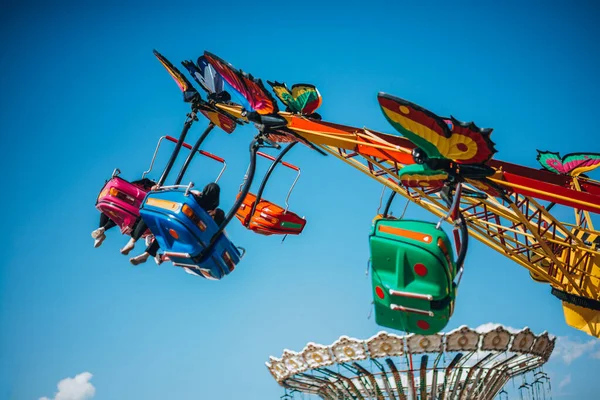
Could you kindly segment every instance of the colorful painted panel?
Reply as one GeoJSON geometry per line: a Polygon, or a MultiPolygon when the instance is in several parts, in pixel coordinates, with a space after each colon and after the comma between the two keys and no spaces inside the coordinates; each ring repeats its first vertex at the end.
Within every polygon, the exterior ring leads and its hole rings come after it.
{"type": "Polygon", "coordinates": [[[381,92],[377,97],[385,117],[397,130],[417,146],[424,150],[429,157],[438,158],[442,157],[464,164],[475,164],[484,163],[490,160],[496,151],[490,137],[492,129],[486,129],[478,128],[473,122],[465,123],[451,117],[449,119],[440,117],[433,113],[411,102],[381,92]]]}
{"type": "Polygon", "coordinates": [[[298,114],[309,115],[315,112],[319,108],[322,103],[322,98],[319,92],[315,86],[310,84],[293,84],[291,92],[287,87],[285,83],[273,82],[267,81],[276,95],[288,109],[287,111],[298,114]]]}
{"type": "Polygon", "coordinates": [[[583,173],[590,171],[599,167],[600,165],[600,154],[596,153],[570,153],[561,158],[559,153],[546,151],[542,151],[538,150],[537,160],[544,168],[555,173],[572,176],[578,176],[583,173]]]}
{"type": "Polygon", "coordinates": [[[183,93],[185,102],[191,102],[195,100],[195,98],[199,97],[199,94],[186,77],[165,57],[157,51],[153,50],[154,54],[175,81],[183,93]]]}
{"type": "Polygon", "coordinates": [[[250,75],[239,70],[217,56],[209,52],[205,52],[205,58],[215,69],[221,76],[232,88],[240,96],[246,101],[241,102],[246,107],[248,111],[256,111],[258,114],[265,115],[277,113],[278,109],[275,100],[266,89],[260,79],[256,79],[250,75]]]}

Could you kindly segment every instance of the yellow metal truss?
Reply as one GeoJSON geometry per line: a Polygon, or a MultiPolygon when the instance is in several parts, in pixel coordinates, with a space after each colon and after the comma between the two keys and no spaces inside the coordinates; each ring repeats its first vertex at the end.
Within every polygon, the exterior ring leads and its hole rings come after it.
{"type": "MultiPolygon", "coordinates": [[[[600,232],[594,229],[589,212],[575,209],[575,223],[561,222],[551,214],[549,209],[538,203],[534,198],[511,192],[508,201],[489,196],[486,200],[463,196],[460,204],[462,214],[467,220],[470,235],[528,270],[533,280],[548,284],[556,290],[585,299],[600,302],[600,232]]],[[[303,118],[296,120],[292,114],[281,112],[281,116],[287,120],[289,129],[334,156],[357,169],[437,216],[441,217],[447,214],[448,209],[437,193],[433,193],[423,189],[406,188],[399,184],[399,172],[404,165],[386,158],[378,158],[366,154],[365,149],[370,149],[370,154],[411,153],[409,148],[392,142],[395,136],[375,133],[368,130],[337,125],[325,124],[327,131],[320,130],[324,125],[303,126],[297,122],[307,120],[303,118]]],[[[600,338],[600,312],[563,301],[563,310],[568,325],[600,338]]],[[[216,106],[239,118],[246,119],[239,110],[220,104],[216,106]]],[[[517,186],[501,179],[501,172],[490,179],[506,187],[517,186]]],[[[600,209],[600,204],[591,204],[571,198],[573,203],[600,209]]],[[[581,191],[579,178],[573,177],[572,189],[581,191]]],[[[536,188],[521,188],[536,193],[536,188]]],[[[465,184],[473,190],[479,190],[471,185],[465,184]]],[[[554,193],[554,198],[561,199],[560,195],[554,193]]]]}
{"type": "MultiPolygon", "coordinates": [[[[587,211],[575,210],[575,224],[561,222],[533,198],[512,193],[509,202],[489,196],[486,200],[463,196],[461,200],[461,211],[467,222],[471,236],[527,269],[534,281],[547,283],[558,290],[592,300],[600,300],[600,252],[594,240],[600,236],[600,232],[594,230],[590,215],[587,211]]],[[[320,148],[371,177],[409,200],[439,217],[446,215],[448,209],[437,193],[431,193],[424,189],[406,188],[400,184],[398,173],[403,165],[329,145],[320,144],[320,148]]],[[[600,312],[563,302],[567,324],[600,338],[600,312]]],[[[580,190],[576,177],[573,187],[580,190]]],[[[472,190],[478,190],[475,186],[465,185],[472,190]]]]}

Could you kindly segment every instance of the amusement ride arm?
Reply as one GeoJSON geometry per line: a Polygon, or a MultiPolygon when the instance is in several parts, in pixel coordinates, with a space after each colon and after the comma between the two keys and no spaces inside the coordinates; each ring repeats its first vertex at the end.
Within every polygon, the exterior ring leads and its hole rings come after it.
{"type": "MultiPolygon", "coordinates": [[[[382,162],[388,162],[402,167],[414,163],[409,152],[416,146],[407,139],[400,136],[382,133],[364,129],[321,121],[317,121],[286,113],[280,113],[288,122],[288,128],[315,144],[353,151],[349,156],[360,155],[378,158],[382,162]]],[[[570,178],[545,171],[496,160],[491,160],[488,164],[497,171],[496,175],[489,179],[507,189],[520,194],[553,202],[571,207],[575,207],[600,214],[600,183],[589,180],[582,185],[586,192],[578,191],[570,188],[570,178]]]]}
{"type": "Polygon", "coordinates": [[[210,122],[208,126],[203,133],[195,143],[184,163],[176,179],[174,184],[176,185],[180,184],[186,171],[195,155],[195,154],[199,149],[200,146],[208,135],[211,132],[215,125],[214,123],[210,122]]]}
{"type": "Polygon", "coordinates": [[[186,135],[193,123],[193,122],[198,120],[196,113],[196,109],[194,107],[191,113],[189,113],[185,122],[184,127],[176,144],[176,146],[172,153],[170,158],[157,184],[158,186],[162,186],[165,182],[176,160],[181,148],[183,145],[186,135]]]}
{"type": "Polygon", "coordinates": [[[276,158],[262,153],[258,154],[262,156],[272,160],[273,161],[266,173],[263,179],[256,195],[256,198],[250,213],[250,219],[249,217],[246,227],[250,224],[253,215],[254,215],[257,206],[260,201],[265,188],[268,181],[277,164],[281,162],[282,164],[298,171],[299,171],[299,168],[288,163],[282,161],[283,158],[287,153],[298,142],[292,142],[282,150],[276,158]]]}
{"type": "Polygon", "coordinates": [[[212,237],[208,245],[197,257],[197,262],[203,262],[210,254],[218,239],[225,229],[228,224],[233,218],[240,207],[249,191],[251,185],[255,174],[256,158],[258,150],[261,145],[259,142],[259,138],[257,137],[250,143],[250,159],[251,159],[246,181],[243,189],[236,201],[217,231],[212,237]]]}

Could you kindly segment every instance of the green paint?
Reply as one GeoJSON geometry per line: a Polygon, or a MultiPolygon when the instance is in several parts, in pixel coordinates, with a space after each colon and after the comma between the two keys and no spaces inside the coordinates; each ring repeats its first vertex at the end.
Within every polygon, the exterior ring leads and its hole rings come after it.
{"type": "Polygon", "coordinates": [[[435,228],[435,224],[421,221],[381,219],[374,222],[370,236],[370,243],[372,274],[372,285],[375,308],[375,320],[378,325],[408,332],[423,334],[434,334],[446,326],[452,313],[456,290],[452,282],[457,272],[451,243],[444,231],[435,228]],[[431,301],[389,295],[389,289],[418,294],[431,295],[434,301],[450,299],[442,309],[432,309],[431,301]],[[429,243],[380,231],[379,226],[384,226],[411,231],[430,236],[431,240],[429,243]],[[433,317],[389,309],[391,304],[433,312],[433,317]],[[426,276],[419,276],[415,271],[415,264],[423,264],[427,269],[426,276]],[[438,239],[442,240],[449,253],[450,265],[438,244],[438,239]],[[431,326],[427,331],[421,328],[416,324],[420,320],[426,321],[431,326]],[[383,288],[384,298],[377,297],[376,286],[383,288]]]}
{"type": "Polygon", "coordinates": [[[399,123],[391,119],[383,109],[382,110],[385,117],[392,126],[404,136],[418,147],[425,151],[428,156],[432,158],[444,158],[435,145],[423,138],[409,130],[405,128],[399,123]]]}
{"type": "Polygon", "coordinates": [[[291,112],[296,113],[302,113],[305,107],[310,103],[318,100],[318,93],[314,90],[307,90],[296,98],[293,97],[291,93],[282,93],[281,97],[283,101],[289,108],[291,112]]]}
{"type": "Polygon", "coordinates": [[[284,228],[286,228],[297,229],[302,227],[302,225],[300,224],[289,222],[284,222],[286,221],[282,222],[281,222],[280,226],[284,228]]]}

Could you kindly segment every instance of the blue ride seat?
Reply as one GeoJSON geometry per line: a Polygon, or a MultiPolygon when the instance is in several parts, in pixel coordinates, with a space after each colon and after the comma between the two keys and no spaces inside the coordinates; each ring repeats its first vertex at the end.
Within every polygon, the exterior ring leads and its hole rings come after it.
{"type": "Polygon", "coordinates": [[[200,258],[201,254],[210,243],[212,238],[219,228],[212,218],[197,202],[194,196],[185,189],[175,188],[148,192],[140,210],[140,215],[158,242],[159,246],[170,259],[175,266],[183,267],[188,271],[211,280],[218,280],[232,272],[243,256],[243,249],[238,249],[228,238],[225,233],[221,234],[209,254],[200,258]]]}

